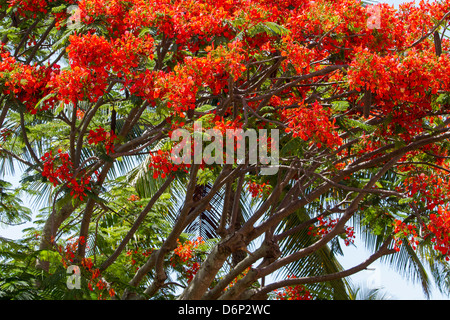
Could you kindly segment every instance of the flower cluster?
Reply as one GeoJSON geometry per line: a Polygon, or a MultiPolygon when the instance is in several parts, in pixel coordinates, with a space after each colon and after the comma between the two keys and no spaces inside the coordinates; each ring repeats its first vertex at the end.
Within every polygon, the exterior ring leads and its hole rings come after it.
{"type": "Polygon", "coordinates": [[[136,0],[106,0],[108,1],[100,0],[80,0],[78,4],[80,11],[80,19],[86,24],[90,24],[96,21],[104,25],[110,34],[118,37],[124,33],[129,25],[125,21],[127,16],[127,12],[135,3],[138,4],[142,1],[136,0]]]}
{"type": "Polygon", "coordinates": [[[93,70],[102,77],[107,76],[108,71],[116,73],[119,76],[132,73],[132,69],[138,66],[141,57],[145,57],[149,59],[153,59],[153,39],[149,34],[142,38],[138,37],[127,31],[120,37],[109,41],[105,37],[90,33],[81,36],[73,35],[69,38],[70,44],[67,49],[68,54],[72,67],[78,66],[81,68],[93,70]]]}
{"type": "Polygon", "coordinates": [[[302,103],[301,102],[298,108],[287,109],[282,111],[282,116],[288,127],[285,129],[286,133],[292,133],[292,137],[294,138],[298,137],[305,141],[313,141],[319,149],[323,145],[329,148],[335,149],[342,145],[342,140],[337,133],[335,125],[335,120],[330,120],[330,112],[319,104],[316,102],[309,106],[307,106],[302,103]]]}
{"type": "MultiPolygon", "coordinates": [[[[126,254],[126,255],[130,260],[131,265],[135,265],[138,263],[142,262],[142,258],[148,258],[153,251],[155,249],[148,249],[144,250],[141,248],[137,248],[139,249],[132,250],[128,250],[126,254]]],[[[136,267],[136,271],[138,268],[139,267],[136,267]]]]}
{"type": "MultiPolygon", "coordinates": [[[[425,174],[426,173],[415,174],[406,178],[403,183],[409,197],[419,196],[421,202],[425,205],[427,209],[432,210],[439,205],[443,205],[447,198],[449,194],[449,185],[450,181],[446,181],[447,178],[445,176],[441,176],[434,173],[425,174]]],[[[397,190],[401,190],[400,186],[397,190]]]]}
{"type": "MultiPolygon", "coordinates": [[[[312,300],[313,298],[309,290],[308,290],[302,285],[297,285],[293,286],[288,286],[283,288],[279,290],[275,290],[274,293],[276,294],[275,299],[278,300],[312,300]]],[[[293,276],[288,276],[288,279],[294,279],[297,277],[293,276]]]]}
{"type": "Polygon", "coordinates": [[[346,246],[350,246],[349,245],[354,243],[355,237],[354,227],[346,226],[345,229],[345,235],[344,242],[346,246]]]}
{"type": "Polygon", "coordinates": [[[255,182],[251,181],[248,184],[247,188],[251,194],[253,198],[259,197],[260,198],[264,196],[262,195],[268,195],[272,189],[272,186],[267,183],[263,183],[259,184],[255,182]]]}
{"type": "Polygon", "coordinates": [[[195,261],[193,262],[185,268],[186,278],[187,278],[187,282],[190,283],[199,270],[201,265],[200,264],[200,263],[195,261]]]}
{"type": "Polygon", "coordinates": [[[226,90],[229,78],[236,80],[246,69],[242,62],[245,58],[242,52],[242,42],[237,41],[226,46],[220,46],[214,49],[211,49],[205,57],[185,57],[182,64],[176,65],[173,71],[169,73],[160,81],[158,81],[158,88],[164,93],[157,95],[167,100],[167,107],[176,114],[182,113],[195,108],[196,96],[199,90],[210,90],[212,94],[219,94],[221,90],[226,90]]]}
{"type": "Polygon", "coordinates": [[[107,154],[114,153],[114,142],[116,141],[117,137],[114,132],[110,131],[110,132],[105,131],[101,126],[94,130],[90,130],[88,136],[88,143],[91,144],[97,145],[101,143],[105,146],[106,152],[107,154]]]}
{"type": "MultiPolygon", "coordinates": [[[[157,34],[163,34],[176,42],[179,51],[186,50],[194,52],[199,50],[206,42],[211,41],[212,37],[222,35],[228,38],[233,38],[233,33],[229,24],[223,22],[224,20],[233,16],[233,12],[240,1],[230,1],[226,0],[214,1],[175,0],[170,2],[164,1],[159,1],[149,2],[128,0],[129,8],[124,19],[124,25],[143,28],[148,27],[156,29],[157,34]],[[132,6],[130,2],[134,2],[132,6]]],[[[113,0],[109,2],[117,2],[113,0]]]]}
{"type": "Polygon", "coordinates": [[[395,233],[394,238],[395,241],[394,248],[397,252],[398,251],[400,250],[399,246],[403,243],[402,239],[406,239],[415,251],[419,242],[417,238],[418,236],[417,232],[417,228],[416,226],[412,224],[408,224],[397,219],[395,219],[394,223],[393,221],[394,233],[395,233]]]}
{"type": "Polygon", "coordinates": [[[450,226],[448,222],[450,221],[450,211],[448,207],[438,206],[437,214],[430,214],[429,218],[429,222],[427,228],[432,234],[431,240],[434,244],[434,249],[442,254],[448,262],[450,259],[450,226]]]}
{"type": "Polygon", "coordinates": [[[151,160],[149,166],[153,171],[153,178],[156,179],[160,177],[164,179],[167,174],[181,170],[187,172],[187,168],[191,165],[189,164],[174,164],[171,158],[171,152],[167,151],[157,150],[159,151],[150,153],[151,160]]]}
{"type": "Polygon", "coordinates": [[[183,269],[183,272],[186,277],[188,282],[192,281],[193,278],[200,268],[200,264],[198,260],[198,254],[196,251],[200,248],[198,247],[205,243],[200,236],[194,241],[189,240],[182,243],[178,240],[178,247],[174,249],[173,255],[171,259],[171,265],[174,266],[181,265],[183,269]]]}
{"type": "Polygon", "coordinates": [[[153,59],[153,38],[148,35],[142,38],[136,36],[129,32],[125,32],[121,37],[109,40],[94,33],[89,33],[82,35],[73,35],[69,37],[70,44],[66,50],[69,57],[71,68],[56,75],[52,78],[52,88],[58,95],[59,99],[67,103],[71,102],[74,104],[80,100],[86,99],[92,102],[96,102],[105,92],[109,80],[113,74],[120,78],[127,74],[126,86],[132,83],[134,78],[140,79],[140,74],[131,69],[138,67],[142,57],[149,59],[153,59]]]}
{"type": "MultiPolygon", "coordinates": [[[[115,295],[115,291],[101,276],[100,270],[94,267],[94,264],[91,258],[81,258],[81,265],[84,269],[90,276],[88,284],[88,289],[91,291],[97,290],[97,298],[101,299],[105,289],[108,289],[108,293],[111,298],[115,295]]],[[[78,249],[79,245],[85,245],[86,241],[84,237],[80,237],[76,239],[68,239],[68,240],[64,248],[60,245],[58,245],[58,251],[61,256],[61,261],[66,269],[69,265],[69,264],[74,262],[77,249],[78,249]]]]}
{"type": "Polygon", "coordinates": [[[84,118],[85,114],[85,112],[83,110],[79,109],[77,109],[76,114],[76,116],[78,120],[82,120],[84,118]]]}
{"type": "Polygon", "coordinates": [[[156,104],[155,99],[158,99],[164,95],[167,89],[158,84],[163,82],[167,75],[160,71],[154,71],[146,70],[143,72],[135,74],[132,80],[128,84],[128,88],[130,93],[135,95],[150,103],[154,107],[156,104]]]}
{"type": "MultiPolygon", "coordinates": [[[[226,136],[227,130],[232,130],[241,129],[243,125],[241,116],[237,116],[234,120],[227,120],[223,117],[218,116],[216,115],[213,120],[214,124],[213,129],[220,133],[221,133],[222,136],[226,136]]],[[[236,137],[237,143],[236,148],[240,148],[241,147],[240,143],[242,140],[242,136],[238,135],[236,137]]]]}
{"type": "Polygon", "coordinates": [[[60,73],[53,76],[51,80],[52,86],[57,95],[58,99],[66,104],[71,103],[76,104],[77,102],[85,99],[92,102],[97,101],[99,97],[103,95],[107,85],[105,77],[102,79],[98,76],[94,76],[92,71],[75,66],[75,67],[69,70],[64,70],[60,73]]]}
{"type": "Polygon", "coordinates": [[[31,0],[10,0],[12,1],[8,1],[10,7],[17,6],[18,8],[18,13],[23,16],[26,16],[28,12],[37,12],[46,13],[47,11],[47,6],[48,4],[46,0],[37,0],[39,1],[31,0]]]}
{"type": "Polygon", "coordinates": [[[0,49],[0,92],[6,95],[10,95],[24,104],[27,109],[30,113],[35,114],[39,111],[44,111],[52,108],[57,101],[56,97],[50,96],[51,90],[48,85],[52,75],[59,72],[58,66],[43,66],[39,67],[26,65],[16,61],[2,46],[0,49]],[[41,101],[40,105],[36,104],[41,101]],[[42,98],[47,97],[46,100],[42,98]]]}
{"type": "Polygon", "coordinates": [[[87,272],[91,274],[88,284],[88,289],[91,291],[97,290],[97,299],[103,299],[103,295],[105,290],[107,290],[109,296],[114,297],[116,293],[114,289],[108,284],[102,276],[101,278],[101,273],[99,269],[95,268],[91,258],[82,258],[81,264],[87,272]]]}
{"type": "MultiPolygon", "coordinates": [[[[48,13],[52,6],[56,6],[61,2],[52,0],[9,0],[7,2],[9,7],[16,7],[18,14],[24,17],[30,17],[36,18],[38,14],[44,14],[48,13]]],[[[73,4],[77,0],[65,0],[64,2],[67,4],[73,4]]],[[[57,15],[53,13],[53,11],[52,14],[57,15]]]]}
{"type": "Polygon", "coordinates": [[[84,69],[91,69],[99,73],[105,73],[105,66],[109,64],[111,51],[111,43],[105,38],[96,34],[89,33],[81,36],[75,35],[70,36],[69,39],[70,44],[66,49],[72,68],[77,66],[84,69]]]}
{"type": "Polygon", "coordinates": [[[60,148],[57,156],[54,156],[51,150],[42,156],[43,166],[42,176],[47,178],[54,186],[65,184],[71,190],[70,195],[72,195],[74,199],[78,198],[81,202],[85,196],[86,198],[86,190],[91,191],[91,177],[86,175],[83,171],[75,175],[72,162],[70,161],[68,153],[64,153],[60,148]]]}
{"type": "MultiPolygon", "coordinates": [[[[318,222],[317,225],[309,227],[308,235],[312,235],[316,237],[322,237],[327,234],[335,227],[339,220],[340,219],[324,219],[322,216],[317,217],[318,222]]],[[[354,242],[355,237],[354,228],[349,226],[345,226],[344,234],[344,242],[347,247],[354,242]]]]}
{"type": "Polygon", "coordinates": [[[309,63],[314,59],[320,60],[320,56],[317,55],[315,50],[311,50],[302,45],[292,42],[290,36],[288,35],[283,38],[286,42],[284,50],[281,52],[282,56],[286,57],[282,64],[283,70],[286,70],[289,65],[293,66],[297,73],[301,74],[310,71],[310,67],[309,63]]]}
{"type": "Polygon", "coordinates": [[[427,113],[432,111],[432,97],[440,90],[448,91],[450,88],[448,84],[449,78],[448,74],[450,61],[448,56],[443,56],[437,59],[434,52],[411,49],[404,55],[399,55],[395,53],[384,55],[372,52],[368,48],[356,50],[356,55],[350,66],[348,74],[348,81],[350,88],[359,91],[367,90],[372,92],[375,98],[374,103],[378,103],[377,112],[384,114],[392,114],[393,118],[391,126],[399,125],[406,129],[408,133],[413,134],[421,133],[420,121],[427,113]]]}
{"type": "Polygon", "coordinates": [[[198,237],[197,239],[193,241],[189,240],[182,243],[178,240],[177,243],[178,243],[178,247],[174,250],[174,255],[177,256],[177,259],[182,262],[186,262],[190,259],[191,259],[193,255],[193,251],[197,249],[200,245],[204,244],[204,242],[201,237],[198,237]]]}
{"type": "Polygon", "coordinates": [[[114,41],[112,45],[113,46],[110,58],[112,71],[116,73],[119,77],[123,75],[133,74],[133,68],[137,68],[142,58],[153,60],[153,51],[154,39],[148,34],[147,34],[141,38],[135,36],[130,32],[125,32],[122,36],[114,41]]]}
{"type": "Polygon", "coordinates": [[[65,247],[64,248],[60,245],[58,245],[58,250],[61,255],[61,261],[66,269],[68,265],[68,263],[73,263],[75,258],[75,255],[79,245],[83,245],[87,242],[84,238],[84,237],[80,237],[76,239],[68,239],[68,240],[65,247]]]}
{"type": "Polygon", "coordinates": [[[133,194],[128,198],[127,199],[127,200],[132,202],[140,200],[139,196],[133,194]]]}

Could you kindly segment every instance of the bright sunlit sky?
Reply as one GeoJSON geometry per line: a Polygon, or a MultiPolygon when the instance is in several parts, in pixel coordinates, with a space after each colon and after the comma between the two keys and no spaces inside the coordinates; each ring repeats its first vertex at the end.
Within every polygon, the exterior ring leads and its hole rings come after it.
{"type": "MultiPolygon", "coordinates": [[[[369,266],[368,270],[363,271],[352,277],[353,282],[364,287],[377,287],[382,289],[382,292],[392,299],[411,300],[421,300],[425,298],[420,284],[414,284],[404,279],[396,272],[380,261],[376,261],[369,266]]],[[[357,248],[353,247],[348,247],[344,248],[344,257],[339,259],[346,269],[354,266],[364,261],[371,254],[364,249],[364,245],[356,238],[356,244],[357,248]]],[[[28,223],[20,226],[5,228],[0,227],[0,235],[7,238],[16,239],[21,237],[21,230],[25,227],[32,226],[28,223]]],[[[434,288],[432,291],[431,299],[442,299],[449,300],[449,298],[441,294],[434,288]]],[[[9,176],[4,178],[16,185],[21,177],[15,176],[9,176]]],[[[383,2],[397,6],[405,0],[388,0],[383,2]]],[[[27,204],[27,199],[24,199],[25,204],[27,204]]]]}

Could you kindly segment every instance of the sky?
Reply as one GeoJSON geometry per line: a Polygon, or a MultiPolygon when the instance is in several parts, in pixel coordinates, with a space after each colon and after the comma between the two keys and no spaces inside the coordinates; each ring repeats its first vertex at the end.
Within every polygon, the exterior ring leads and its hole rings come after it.
{"type": "MultiPolygon", "coordinates": [[[[380,288],[385,295],[391,299],[406,300],[422,300],[426,299],[420,284],[415,284],[401,277],[396,271],[389,268],[389,266],[379,261],[375,261],[365,270],[351,277],[353,283],[363,287],[376,288],[380,288]]],[[[356,239],[355,246],[344,247],[344,256],[338,259],[345,269],[355,266],[365,260],[370,254],[364,247],[360,240],[356,239]]],[[[21,237],[21,230],[32,225],[32,223],[28,223],[16,227],[0,228],[0,236],[12,239],[17,239],[21,237]]],[[[436,288],[432,288],[431,300],[449,300],[449,297],[442,295],[436,288]]],[[[382,2],[397,6],[406,1],[402,0],[387,0],[382,2]]],[[[4,179],[16,185],[20,177],[13,176],[9,176],[4,179]]]]}
{"type": "Polygon", "coordinates": [[[398,7],[399,4],[404,3],[409,1],[401,0],[387,0],[385,1],[378,1],[381,3],[389,3],[387,4],[393,5],[397,7],[398,7]]]}

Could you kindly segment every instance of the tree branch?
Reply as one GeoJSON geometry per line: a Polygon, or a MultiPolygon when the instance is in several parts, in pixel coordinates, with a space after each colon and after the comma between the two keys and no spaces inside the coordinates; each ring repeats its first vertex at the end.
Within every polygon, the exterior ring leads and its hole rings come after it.
{"type": "Polygon", "coordinates": [[[103,262],[99,269],[102,271],[109,267],[117,258],[126,246],[133,236],[139,227],[143,222],[148,213],[150,212],[156,202],[172,182],[174,179],[174,177],[170,175],[159,189],[152,197],[146,206],[141,212],[128,232],[119,245],[113,253],[107,260],[103,262]]]}
{"type": "Polygon", "coordinates": [[[295,278],[287,279],[273,283],[258,289],[251,296],[246,298],[253,299],[259,299],[263,297],[268,293],[280,288],[287,286],[301,285],[303,284],[316,283],[330,281],[344,278],[352,275],[365,269],[372,263],[381,257],[387,255],[397,252],[393,249],[387,249],[392,239],[391,237],[388,237],[380,248],[366,260],[358,265],[346,270],[334,273],[323,275],[308,277],[295,278]]]}

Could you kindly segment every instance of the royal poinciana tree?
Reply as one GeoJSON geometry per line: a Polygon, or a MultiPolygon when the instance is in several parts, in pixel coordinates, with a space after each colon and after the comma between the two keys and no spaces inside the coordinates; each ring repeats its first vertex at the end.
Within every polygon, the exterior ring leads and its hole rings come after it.
{"type": "Polygon", "coordinates": [[[36,210],[34,227],[26,229],[22,240],[12,241],[2,237],[0,294],[5,298],[22,299],[112,298],[117,299],[350,299],[349,277],[384,257],[429,290],[430,278],[425,269],[426,262],[443,292],[447,287],[450,221],[449,139],[450,135],[450,71],[449,42],[445,35],[450,17],[450,1],[406,3],[396,9],[386,4],[371,6],[356,0],[154,0],[72,0],[1,0],[0,114],[2,175],[15,171],[21,178],[18,188],[2,178],[0,217],[3,224],[16,224],[31,219],[31,208],[36,210]],[[205,158],[177,163],[172,156],[177,142],[171,134],[182,128],[194,141],[186,149],[212,144],[207,129],[225,137],[227,130],[259,131],[264,128],[269,136],[267,148],[278,161],[250,161],[251,140],[239,140],[232,151],[246,151],[247,161],[221,162],[205,158]],[[343,269],[336,258],[344,246],[352,245],[356,234],[364,238],[371,255],[350,269],[343,269]],[[67,286],[68,267],[79,273],[80,285],[67,286]],[[30,210],[21,200],[27,192],[33,200],[30,210]],[[276,169],[270,174],[264,174],[264,169],[276,169]]]}

